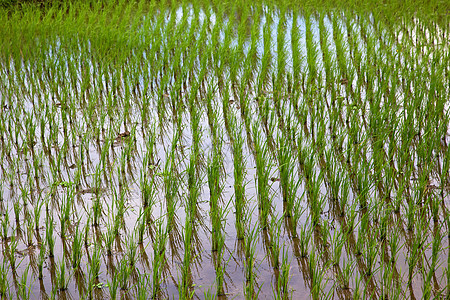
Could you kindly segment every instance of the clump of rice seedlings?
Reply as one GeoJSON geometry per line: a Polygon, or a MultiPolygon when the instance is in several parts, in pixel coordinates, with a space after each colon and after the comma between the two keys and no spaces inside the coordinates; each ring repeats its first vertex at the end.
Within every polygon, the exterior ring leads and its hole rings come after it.
{"type": "Polygon", "coordinates": [[[213,151],[212,157],[209,162],[207,170],[208,184],[210,191],[210,211],[212,227],[212,251],[218,251],[221,239],[224,239],[223,234],[223,220],[225,220],[226,209],[220,206],[219,205],[219,200],[221,196],[223,187],[220,181],[220,171],[221,161],[219,157],[219,149],[215,147],[213,151]]]}
{"type": "Polygon", "coordinates": [[[92,255],[90,258],[90,263],[88,266],[88,270],[87,287],[88,297],[90,298],[94,297],[92,295],[93,291],[97,285],[100,272],[101,261],[102,251],[98,244],[95,244],[94,247],[92,255]]]}
{"type": "Polygon", "coordinates": [[[269,228],[270,236],[270,242],[269,240],[270,246],[269,245],[270,250],[270,254],[273,268],[276,269],[280,268],[279,267],[280,259],[280,253],[281,247],[280,243],[281,227],[281,219],[277,220],[276,219],[275,217],[272,217],[270,226],[267,228],[269,228]]]}
{"type": "Polygon", "coordinates": [[[124,291],[129,289],[129,280],[131,275],[132,269],[133,271],[132,266],[128,260],[127,258],[123,258],[120,263],[120,264],[117,271],[116,269],[117,274],[116,275],[118,278],[118,282],[120,289],[124,291]]]}
{"type": "Polygon", "coordinates": [[[342,289],[350,289],[350,281],[355,271],[355,266],[354,262],[350,261],[344,261],[342,271],[338,277],[339,285],[342,289]]]}
{"type": "Polygon", "coordinates": [[[317,177],[314,174],[311,178],[310,176],[307,186],[309,197],[309,201],[311,213],[311,219],[312,223],[316,225],[320,223],[321,219],[321,215],[323,211],[325,203],[325,198],[320,192],[320,187],[322,183],[324,174],[320,173],[317,177]]]}
{"type": "Polygon", "coordinates": [[[320,266],[320,263],[316,256],[315,252],[313,251],[309,254],[308,265],[309,274],[311,282],[311,297],[314,299],[321,299],[327,296],[324,291],[324,286],[326,282],[325,274],[328,266],[320,266]]]}
{"type": "Polygon", "coordinates": [[[109,281],[108,282],[108,288],[109,294],[111,299],[117,299],[117,290],[118,292],[120,282],[119,281],[119,276],[112,276],[111,280],[109,281]]]}
{"type": "Polygon", "coordinates": [[[5,212],[1,221],[2,235],[2,239],[5,240],[7,239],[8,235],[8,227],[10,226],[9,221],[9,217],[8,208],[6,208],[5,212]]]}
{"type": "Polygon", "coordinates": [[[41,213],[44,202],[42,199],[39,199],[34,208],[34,220],[35,230],[37,233],[38,235],[39,230],[41,213]]]}
{"type": "Polygon", "coordinates": [[[378,249],[377,240],[371,236],[366,243],[366,246],[364,250],[363,255],[366,266],[366,275],[368,276],[372,276],[375,270],[377,255],[378,257],[378,249]]]}
{"type": "Polygon", "coordinates": [[[257,237],[256,239],[257,231],[256,225],[252,230],[248,232],[244,238],[244,252],[245,258],[244,262],[245,272],[245,276],[244,295],[246,299],[253,299],[258,297],[260,290],[261,289],[257,290],[256,276],[255,271],[256,273],[256,247],[257,237]]]}
{"type": "Polygon", "coordinates": [[[165,249],[168,237],[168,233],[167,228],[163,225],[161,220],[157,221],[156,234],[153,244],[153,261],[152,284],[152,297],[155,298],[159,295],[163,279],[162,277],[162,273],[165,263],[166,258],[165,257],[165,249]]]}
{"type": "Polygon", "coordinates": [[[192,298],[193,294],[192,287],[191,268],[191,264],[193,257],[192,237],[193,231],[191,217],[188,213],[186,219],[185,226],[183,234],[184,250],[184,254],[182,266],[180,267],[181,275],[181,281],[178,287],[179,294],[180,298],[185,298],[187,299],[192,298]]]}
{"type": "Polygon", "coordinates": [[[6,260],[2,260],[4,261],[0,264],[0,297],[4,299],[8,298],[9,291],[10,287],[8,277],[8,273],[6,264],[6,260]]]}
{"type": "Polygon", "coordinates": [[[43,270],[45,258],[46,252],[46,247],[45,242],[43,242],[40,244],[38,257],[37,262],[38,275],[38,279],[41,280],[43,279],[43,270]]]}
{"type": "Polygon", "coordinates": [[[116,238],[117,234],[117,230],[115,224],[108,223],[107,225],[106,223],[106,230],[103,234],[102,232],[102,239],[104,240],[105,244],[106,252],[108,256],[112,255],[113,244],[116,238]]]}
{"type": "Polygon", "coordinates": [[[300,257],[305,258],[308,256],[311,238],[312,234],[312,230],[307,228],[305,223],[305,225],[300,225],[299,237],[298,235],[299,241],[299,243],[300,257]]]}
{"type": "Polygon", "coordinates": [[[290,270],[291,268],[288,256],[288,252],[284,244],[283,246],[282,255],[279,275],[277,279],[276,286],[276,290],[274,294],[276,300],[277,299],[289,299],[290,295],[289,286],[290,276],[290,270]]]}
{"type": "Polygon", "coordinates": [[[60,259],[57,265],[56,274],[56,286],[59,291],[66,291],[68,287],[70,281],[71,275],[67,273],[66,269],[66,265],[63,259],[60,259]]]}
{"type": "Polygon", "coordinates": [[[407,258],[408,268],[408,283],[411,283],[415,274],[415,271],[419,264],[421,260],[421,255],[425,249],[425,242],[427,238],[422,227],[423,226],[420,222],[416,224],[415,234],[415,238],[412,240],[407,258]]]}
{"type": "Polygon", "coordinates": [[[19,295],[21,299],[29,299],[30,297],[31,290],[31,286],[28,286],[28,276],[29,266],[27,266],[27,267],[23,272],[18,285],[19,286],[18,291],[18,295],[19,295]]]}
{"type": "Polygon", "coordinates": [[[98,278],[100,274],[100,270],[102,254],[103,252],[99,245],[96,243],[95,242],[94,247],[91,257],[89,273],[92,278],[98,278]]]}
{"type": "Polygon", "coordinates": [[[137,252],[136,238],[132,235],[129,235],[125,243],[126,249],[126,253],[125,253],[127,261],[132,269],[135,266],[137,258],[138,253],[137,252]]]}
{"type": "Polygon", "coordinates": [[[148,296],[149,284],[149,279],[147,274],[139,274],[138,282],[137,284],[135,298],[141,300],[148,299],[149,295],[148,296]]]}
{"type": "Polygon", "coordinates": [[[289,144],[286,138],[281,134],[278,141],[279,148],[278,149],[279,172],[280,174],[280,182],[282,193],[283,201],[286,202],[286,216],[290,217],[294,215],[294,209],[297,192],[300,182],[299,180],[295,181],[295,172],[294,167],[293,154],[289,144]]]}
{"type": "Polygon", "coordinates": [[[73,202],[73,190],[72,192],[68,192],[68,194],[63,198],[62,207],[62,211],[60,219],[60,233],[62,238],[66,238],[66,231],[69,225],[70,214],[72,210],[73,202]]]}
{"type": "Polygon", "coordinates": [[[16,232],[13,232],[10,238],[9,244],[8,242],[6,245],[6,252],[9,259],[11,268],[12,270],[16,270],[17,267],[16,262],[16,251],[18,246],[18,242],[19,242],[17,239],[16,232]]]}
{"type": "Polygon", "coordinates": [[[150,214],[150,211],[148,207],[143,211],[143,208],[141,207],[139,215],[139,217],[136,223],[135,230],[137,237],[137,243],[139,244],[143,244],[144,239],[144,235],[147,223],[146,220],[150,214]]]}
{"type": "Polygon", "coordinates": [[[72,248],[72,256],[71,254],[72,262],[72,267],[76,270],[79,266],[81,261],[82,253],[82,247],[84,238],[83,235],[83,230],[82,230],[77,226],[76,225],[75,233],[73,237],[72,248]]]}
{"type": "Polygon", "coordinates": [[[333,247],[332,259],[332,263],[335,267],[339,265],[342,253],[343,246],[345,245],[346,237],[340,230],[336,230],[334,233],[332,241],[333,247]]]}
{"type": "MultiPolygon", "coordinates": [[[[155,177],[149,174],[149,170],[146,168],[141,170],[140,182],[140,186],[142,193],[142,204],[144,209],[150,208],[150,211],[153,206],[155,201],[155,177]]],[[[148,155],[146,155],[144,159],[143,165],[145,166],[150,164],[148,155]]]]}
{"type": "Polygon", "coordinates": [[[187,212],[190,216],[194,216],[197,210],[198,199],[200,195],[200,191],[201,183],[198,177],[198,173],[196,167],[197,163],[197,159],[195,156],[195,152],[192,152],[190,158],[189,165],[187,170],[188,180],[188,188],[189,192],[187,202],[187,208],[188,208],[187,212]]]}
{"type": "Polygon", "coordinates": [[[53,219],[52,215],[48,215],[47,213],[46,222],[46,244],[48,247],[49,252],[49,256],[52,257],[54,256],[54,248],[55,242],[53,234],[54,230],[53,229],[53,219]]]}

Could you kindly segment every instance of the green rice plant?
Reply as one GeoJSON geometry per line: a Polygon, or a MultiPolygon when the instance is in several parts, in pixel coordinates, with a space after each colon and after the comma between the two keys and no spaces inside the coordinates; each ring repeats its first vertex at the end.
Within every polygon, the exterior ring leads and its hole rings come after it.
{"type": "Polygon", "coordinates": [[[23,272],[19,283],[18,285],[19,287],[17,293],[18,291],[18,296],[20,296],[20,298],[25,300],[30,298],[31,288],[31,286],[28,286],[28,276],[29,266],[27,266],[23,272]]]}
{"type": "Polygon", "coordinates": [[[9,297],[8,293],[9,295],[10,286],[8,278],[8,273],[6,264],[6,260],[2,260],[4,261],[0,264],[0,298],[2,299],[6,299],[9,297]]]}
{"type": "Polygon", "coordinates": [[[69,224],[70,215],[72,210],[73,200],[73,191],[71,191],[67,193],[67,194],[63,199],[62,206],[62,210],[60,220],[60,233],[62,238],[66,238],[66,231],[69,224]]]}
{"type": "Polygon", "coordinates": [[[290,293],[289,288],[290,274],[290,270],[291,268],[290,263],[288,260],[288,254],[287,250],[283,244],[283,248],[282,253],[283,253],[281,261],[280,272],[277,282],[277,297],[280,299],[289,299],[290,293]]]}
{"type": "Polygon", "coordinates": [[[89,244],[89,230],[91,226],[91,216],[89,213],[85,224],[85,225],[83,229],[83,239],[84,245],[86,248],[89,244]]]}
{"type": "Polygon", "coordinates": [[[161,287],[161,283],[163,282],[162,273],[165,262],[165,249],[167,241],[168,235],[167,228],[164,227],[161,220],[158,220],[156,229],[157,229],[153,247],[153,261],[152,284],[152,297],[155,298],[159,295],[161,287]]]}
{"type": "Polygon", "coordinates": [[[389,294],[393,291],[395,290],[394,284],[393,266],[390,264],[386,264],[381,267],[382,271],[382,276],[381,274],[382,280],[380,296],[384,298],[389,298],[389,294]]]}
{"type": "Polygon", "coordinates": [[[111,299],[117,299],[117,293],[119,286],[120,282],[119,281],[119,276],[112,276],[111,280],[109,281],[108,282],[108,288],[109,294],[111,299]]]}
{"type": "Polygon", "coordinates": [[[329,246],[329,241],[328,243],[330,232],[329,234],[330,230],[329,220],[327,219],[325,219],[320,227],[320,231],[321,237],[322,246],[325,248],[329,246]]]}
{"type": "Polygon", "coordinates": [[[43,278],[43,267],[45,259],[46,251],[45,252],[46,247],[45,242],[44,240],[40,245],[39,249],[39,253],[37,261],[38,277],[38,279],[42,280],[43,278]]]}
{"type": "Polygon", "coordinates": [[[68,288],[69,283],[71,276],[71,275],[66,273],[66,267],[65,263],[63,259],[62,259],[58,261],[58,265],[56,271],[56,286],[59,291],[66,291],[68,288]]]}
{"type": "Polygon", "coordinates": [[[91,256],[91,259],[89,267],[89,274],[90,278],[96,279],[98,278],[100,274],[101,260],[103,252],[100,246],[101,245],[99,245],[95,243],[94,246],[93,252],[91,256]]]}
{"type": "Polygon", "coordinates": [[[324,286],[327,282],[324,282],[325,276],[326,271],[328,267],[326,266],[321,267],[318,260],[317,260],[315,252],[312,251],[309,256],[308,265],[309,274],[311,281],[311,297],[314,299],[322,299],[327,296],[324,292],[324,286]]]}
{"type": "Polygon", "coordinates": [[[137,284],[135,298],[141,300],[147,299],[149,298],[148,291],[149,290],[148,285],[148,280],[149,282],[148,275],[146,274],[139,274],[138,282],[137,284]]]}
{"type": "Polygon", "coordinates": [[[427,275],[427,281],[431,283],[431,278],[434,274],[438,266],[439,258],[439,254],[441,253],[442,247],[442,240],[443,238],[441,234],[439,228],[434,235],[433,241],[432,244],[431,263],[429,272],[427,275]]]}
{"type": "Polygon", "coordinates": [[[5,240],[7,239],[8,235],[9,218],[8,207],[7,207],[3,216],[4,216],[1,221],[2,233],[2,239],[5,240]]]}
{"type": "Polygon", "coordinates": [[[184,251],[183,263],[181,267],[181,282],[178,288],[180,298],[192,298],[192,293],[191,264],[193,258],[192,255],[192,229],[191,218],[188,213],[186,220],[185,226],[183,234],[184,247],[184,251]]]}
{"type": "Polygon", "coordinates": [[[372,276],[375,271],[376,259],[378,255],[378,249],[377,242],[375,238],[369,238],[367,242],[366,241],[366,246],[364,252],[363,251],[363,256],[365,260],[366,266],[366,275],[368,276],[372,276]]]}
{"type": "Polygon", "coordinates": [[[272,41],[271,26],[273,21],[270,9],[266,14],[266,21],[263,28],[263,53],[261,59],[261,63],[260,72],[258,76],[258,92],[261,93],[268,82],[269,78],[270,71],[272,66],[272,41]]]}
{"type": "Polygon", "coordinates": [[[417,205],[416,207],[415,202],[413,199],[408,199],[406,216],[407,220],[407,229],[411,232],[414,228],[417,209],[417,205]]]}
{"type": "Polygon", "coordinates": [[[217,297],[225,295],[224,284],[225,286],[225,270],[231,257],[230,257],[228,261],[224,261],[223,258],[224,249],[225,241],[223,235],[219,241],[219,245],[217,253],[216,261],[215,263],[216,279],[215,281],[216,285],[217,297]]]}
{"type": "Polygon", "coordinates": [[[421,255],[426,247],[424,243],[425,243],[427,237],[424,232],[424,228],[422,228],[423,224],[417,222],[415,232],[415,238],[411,242],[411,243],[407,259],[408,267],[408,283],[411,283],[414,276],[415,272],[414,272],[419,263],[421,259],[421,255]]]}
{"type": "Polygon", "coordinates": [[[379,240],[381,241],[385,241],[387,237],[387,232],[389,227],[390,217],[390,209],[388,208],[383,208],[381,214],[382,215],[380,219],[378,231],[379,240]]]}
{"type": "MultiPolygon", "coordinates": [[[[44,201],[39,201],[37,202],[34,208],[34,219],[35,231],[37,232],[39,231],[40,219],[42,208],[44,201]]],[[[41,200],[40,198],[39,200],[41,200]]]]}
{"type": "Polygon", "coordinates": [[[139,244],[143,244],[144,236],[145,231],[147,223],[146,221],[147,217],[146,216],[150,214],[151,214],[148,207],[145,209],[144,210],[141,206],[138,219],[135,226],[135,230],[137,238],[137,243],[139,244]]]}
{"type": "Polygon", "coordinates": [[[279,137],[278,142],[280,146],[278,149],[279,171],[280,173],[280,183],[282,191],[283,201],[285,201],[287,205],[286,214],[288,216],[292,216],[295,203],[295,200],[300,181],[299,179],[296,183],[294,172],[293,154],[291,149],[288,144],[286,137],[279,137]]]}
{"type": "Polygon", "coordinates": [[[120,263],[117,273],[118,280],[121,290],[128,290],[129,286],[129,279],[133,269],[132,266],[128,260],[129,259],[123,258],[120,263]]]}
{"type": "Polygon", "coordinates": [[[55,242],[53,234],[54,230],[53,223],[53,216],[47,214],[46,221],[46,244],[48,247],[49,253],[49,257],[53,257],[54,255],[54,248],[55,242]]]}
{"type": "Polygon", "coordinates": [[[178,180],[175,168],[175,149],[178,142],[179,138],[178,134],[174,134],[174,137],[172,141],[171,152],[168,153],[166,164],[165,164],[163,177],[167,207],[167,213],[168,223],[169,229],[173,224],[175,215],[175,211],[177,200],[177,195],[179,186],[178,184],[178,180]]]}
{"type": "Polygon", "coordinates": [[[13,204],[15,219],[17,227],[20,228],[20,213],[22,209],[19,202],[17,201],[16,200],[13,204]]]}
{"type": "Polygon", "coordinates": [[[341,275],[338,278],[340,287],[343,289],[350,289],[350,280],[352,277],[355,271],[355,264],[352,262],[348,261],[344,261],[344,265],[342,269],[341,275]]]}
{"type": "Polygon", "coordinates": [[[307,186],[309,193],[310,200],[309,202],[310,204],[311,220],[314,225],[320,224],[321,215],[323,211],[323,208],[325,204],[325,197],[320,194],[320,187],[322,183],[324,174],[320,173],[317,177],[315,176],[310,177],[307,186]]]}
{"type": "Polygon", "coordinates": [[[251,297],[257,296],[260,293],[255,290],[256,288],[256,276],[255,272],[256,264],[256,244],[257,240],[256,236],[257,230],[256,232],[257,227],[255,226],[244,238],[244,249],[245,259],[244,263],[245,267],[245,277],[246,281],[244,285],[244,294],[247,299],[255,299],[251,297]]]}
{"type": "Polygon", "coordinates": [[[306,225],[301,225],[300,228],[299,238],[300,256],[303,258],[307,257],[309,252],[309,246],[311,238],[312,232],[312,230],[307,228],[306,225]]]}
{"type": "Polygon", "coordinates": [[[270,235],[270,242],[269,240],[270,246],[270,253],[271,257],[272,265],[274,269],[278,269],[279,268],[280,256],[281,244],[280,246],[281,224],[281,219],[277,220],[276,221],[277,217],[272,217],[271,222],[269,227],[268,227],[270,235]]]}
{"type": "Polygon", "coordinates": [[[135,267],[136,262],[137,258],[137,247],[135,239],[136,238],[132,235],[131,235],[127,237],[126,242],[126,251],[125,256],[126,254],[126,259],[128,262],[131,268],[135,267]]]}
{"type": "Polygon", "coordinates": [[[332,262],[333,266],[337,266],[339,265],[343,247],[345,243],[346,240],[344,235],[341,230],[336,230],[333,235],[332,243],[333,245],[332,262]]]}
{"type": "Polygon", "coordinates": [[[114,241],[117,235],[115,225],[113,224],[108,223],[106,226],[106,233],[105,231],[102,235],[104,236],[102,238],[105,242],[106,252],[108,256],[112,255],[112,249],[114,241]]]}
{"type": "MultiPolygon", "coordinates": [[[[154,204],[155,200],[155,177],[148,174],[149,172],[142,168],[141,173],[140,182],[140,186],[142,193],[142,200],[143,208],[145,209],[149,207],[151,211],[151,209],[154,204]]],[[[144,161],[144,165],[150,164],[145,162],[144,161]]],[[[148,159],[147,155],[146,158],[148,159]]]]}
{"type": "Polygon", "coordinates": [[[8,244],[6,245],[7,255],[9,259],[11,268],[12,270],[16,270],[17,265],[16,264],[16,252],[18,245],[19,240],[18,242],[16,235],[16,232],[13,232],[10,238],[10,240],[8,244]]]}
{"type": "Polygon", "coordinates": [[[76,270],[79,266],[81,261],[82,253],[82,247],[84,238],[83,235],[83,230],[79,230],[79,226],[76,226],[75,233],[73,237],[72,248],[72,256],[71,254],[72,262],[72,267],[76,270]]]}

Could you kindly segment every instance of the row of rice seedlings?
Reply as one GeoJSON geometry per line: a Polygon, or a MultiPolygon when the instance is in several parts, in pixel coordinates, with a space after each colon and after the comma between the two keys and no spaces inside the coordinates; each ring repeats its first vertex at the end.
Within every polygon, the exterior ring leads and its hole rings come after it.
{"type": "Polygon", "coordinates": [[[260,222],[261,229],[266,229],[269,225],[269,216],[272,210],[272,197],[270,191],[269,181],[271,172],[271,161],[269,155],[268,145],[264,142],[262,134],[259,130],[256,123],[252,126],[253,132],[255,153],[255,157],[256,171],[257,173],[255,181],[256,181],[258,193],[258,206],[260,222]]]}

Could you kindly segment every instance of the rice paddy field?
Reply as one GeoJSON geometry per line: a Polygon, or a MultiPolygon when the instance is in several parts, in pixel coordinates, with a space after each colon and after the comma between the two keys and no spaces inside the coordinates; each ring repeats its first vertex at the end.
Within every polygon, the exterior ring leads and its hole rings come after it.
{"type": "Polygon", "coordinates": [[[450,173],[450,117],[449,4],[445,1],[384,1],[346,2],[310,1],[145,1],[116,1],[11,3],[0,7],[0,299],[432,299],[450,299],[450,173]]]}

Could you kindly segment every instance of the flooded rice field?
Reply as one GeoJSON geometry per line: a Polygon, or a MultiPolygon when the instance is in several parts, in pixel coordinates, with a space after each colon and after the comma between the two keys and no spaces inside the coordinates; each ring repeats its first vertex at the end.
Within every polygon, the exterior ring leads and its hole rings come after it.
{"type": "Polygon", "coordinates": [[[39,7],[31,5],[0,11],[0,154],[0,299],[191,299],[384,299],[447,298],[450,294],[449,241],[450,209],[449,52],[449,24],[430,18],[408,17],[390,18],[378,13],[356,13],[345,10],[324,10],[278,4],[206,4],[202,2],[145,2],[135,3],[94,3],[39,7]]]}

